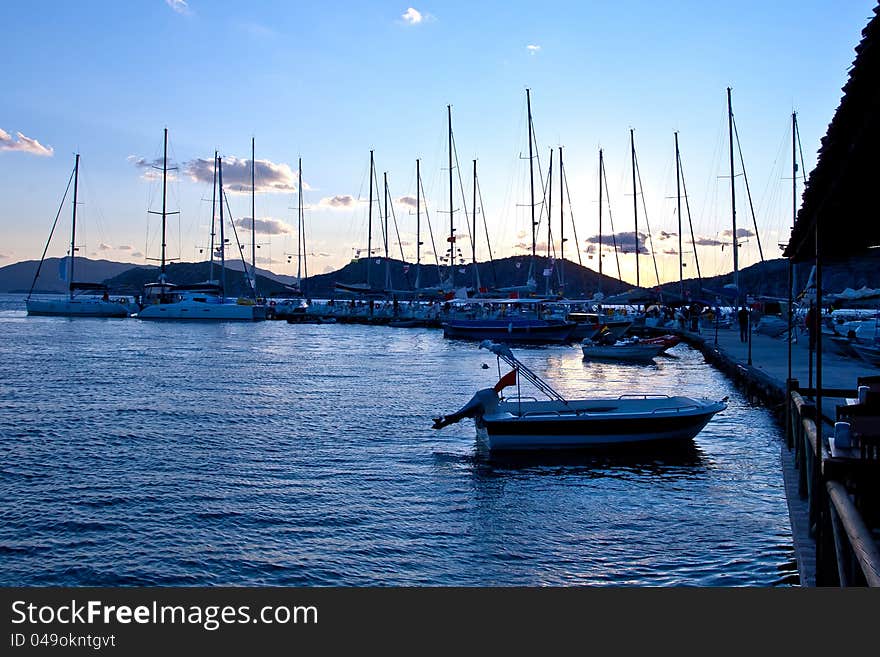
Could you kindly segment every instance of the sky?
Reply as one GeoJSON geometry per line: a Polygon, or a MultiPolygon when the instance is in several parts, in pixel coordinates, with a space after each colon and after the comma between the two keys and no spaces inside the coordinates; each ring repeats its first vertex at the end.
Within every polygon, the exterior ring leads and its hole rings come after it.
{"type": "MultiPolygon", "coordinates": [[[[603,272],[635,282],[631,128],[641,183],[635,196],[645,255],[638,256],[641,285],[679,279],[679,260],[674,133],[678,135],[694,240],[682,211],[684,277],[695,276],[695,250],[703,276],[732,270],[732,228],[726,88],[730,86],[738,139],[734,176],[741,268],[764,258],[779,257],[792,221],[791,112],[797,111],[804,175],[813,169],[819,144],[838,105],[862,30],[877,6],[874,0],[685,1],[405,2],[292,3],[284,0],[134,0],[130,2],[20,3],[0,45],[4,89],[0,115],[0,266],[41,257],[78,152],[81,156],[76,255],[150,264],[160,257],[161,187],[162,130],[169,129],[168,200],[168,258],[192,261],[208,258],[212,215],[213,152],[221,154],[230,210],[246,254],[251,253],[251,139],[255,144],[258,266],[284,274],[297,274],[297,163],[301,157],[308,274],[330,271],[367,252],[370,149],[375,153],[376,181],[372,244],[383,255],[384,174],[397,227],[389,223],[389,254],[416,261],[415,168],[419,158],[425,195],[421,215],[422,262],[435,262],[424,211],[442,258],[449,230],[447,105],[451,105],[455,150],[453,215],[462,257],[470,261],[474,159],[479,182],[477,260],[496,257],[531,253],[526,89],[530,89],[535,141],[534,168],[539,251],[546,254],[548,201],[553,252],[559,255],[561,231],[565,233],[564,257],[598,270],[598,151],[602,148],[608,187],[603,204],[603,272]],[[567,187],[563,218],[559,218],[558,147],[562,146],[567,187]],[[552,199],[541,201],[552,148],[555,156],[552,199]],[[616,257],[609,243],[613,231],[624,248],[616,257]]],[[[63,256],[69,247],[71,202],[68,197],[46,255],[63,256]]]]}

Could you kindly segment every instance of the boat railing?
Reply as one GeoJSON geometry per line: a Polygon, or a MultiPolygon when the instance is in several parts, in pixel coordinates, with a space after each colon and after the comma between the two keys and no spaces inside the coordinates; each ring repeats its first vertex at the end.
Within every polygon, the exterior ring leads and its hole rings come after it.
{"type": "MultiPolygon", "coordinates": [[[[880,528],[876,482],[880,460],[863,453],[837,449],[833,430],[825,415],[818,412],[814,399],[818,392],[812,388],[800,388],[798,381],[790,378],[787,382],[786,449],[792,453],[793,468],[797,470],[798,495],[805,503],[803,532],[815,541],[815,562],[800,566],[801,573],[813,571],[817,586],[848,587],[880,587],[880,552],[876,537],[880,528]]],[[[821,392],[826,399],[841,398],[857,398],[858,390],[823,388],[821,392]]]]}
{"type": "Polygon", "coordinates": [[[688,405],[673,407],[667,407],[654,409],[651,413],[652,415],[656,414],[665,413],[679,413],[700,408],[700,406],[695,404],[688,404],[688,405]]]}
{"type": "Polygon", "coordinates": [[[505,397],[502,401],[509,402],[533,401],[537,402],[539,400],[533,396],[517,395],[515,396],[505,397]]]}
{"type": "Polygon", "coordinates": [[[666,394],[636,393],[628,393],[628,394],[619,395],[618,399],[623,399],[630,398],[639,399],[662,398],[672,398],[666,394]]]}

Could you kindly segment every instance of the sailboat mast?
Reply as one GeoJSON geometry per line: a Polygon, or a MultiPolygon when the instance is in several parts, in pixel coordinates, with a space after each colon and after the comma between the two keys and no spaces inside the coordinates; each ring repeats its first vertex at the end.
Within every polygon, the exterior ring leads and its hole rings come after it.
{"type": "Polygon", "coordinates": [[[384,188],[384,211],[385,215],[384,220],[384,235],[385,257],[385,287],[387,291],[390,287],[390,275],[389,252],[389,227],[388,222],[389,218],[388,203],[388,189],[387,172],[383,172],[384,188]]]}
{"type": "Polygon", "coordinates": [[[738,242],[736,219],[735,186],[734,169],[733,130],[733,116],[731,96],[731,88],[727,87],[728,113],[729,135],[730,149],[729,147],[730,170],[731,192],[732,239],[733,249],[734,283],[738,301],[740,296],[739,289],[738,242]]]}
{"type": "Polygon", "coordinates": [[[675,149],[676,175],[677,205],[678,227],[679,274],[680,272],[680,295],[684,296],[683,269],[682,236],[681,194],[681,190],[680,185],[681,179],[679,161],[678,130],[674,132],[675,149]]]}
{"type": "Polygon", "coordinates": [[[370,275],[372,255],[372,216],[374,163],[374,150],[370,151],[369,193],[368,216],[368,246],[366,279],[368,287],[372,286],[370,275]]]}
{"type": "Polygon", "coordinates": [[[638,203],[636,187],[636,160],[634,142],[634,131],[631,127],[630,131],[631,139],[632,180],[634,215],[634,234],[636,261],[636,286],[640,288],[640,282],[639,259],[640,251],[638,225],[638,213],[637,209],[638,203]]]}
{"type": "Polygon", "coordinates": [[[162,238],[161,255],[160,278],[163,283],[165,281],[166,261],[166,219],[167,215],[166,206],[167,178],[167,153],[168,131],[167,126],[164,131],[163,166],[163,186],[162,209],[162,238]]]}
{"type": "Polygon", "coordinates": [[[454,221],[453,194],[453,142],[451,112],[451,105],[448,105],[448,160],[449,182],[449,211],[450,215],[449,254],[449,284],[454,287],[455,258],[456,248],[454,221]]]}
{"type": "Polygon", "coordinates": [[[473,159],[473,203],[472,208],[473,218],[472,241],[472,257],[475,279],[475,292],[479,295],[480,287],[480,278],[476,255],[476,246],[477,224],[476,214],[477,210],[477,160],[473,159]]]}
{"type": "MultiPolygon", "coordinates": [[[[553,158],[554,154],[552,146],[550,149],[550,158],[548,176],[547,227],[547,262],[546,269],[551,269],[552,236],[552,224],[551,220],[552,202],[552,188],[553,158]]],[[[546,276],[545,294],[549,297],[551,282],[551,276],[546,276]]]]}
{"type": "Polygon", "coordinates": [[[529,151],[529,167],[530,189],[530,208],[531,226],[532,248],[532,262],[530,273],[533,275],[536,257],[536,225],[534,213],[534,193],[533,148],[532,119],[530,100],[530,89],[527,88],[527,111],[529,151]]]}
{"type": "Polygon", "coordinates": [[[210,256],[209,275],[209,281],[213,281],[214,263],[215,239],[216,207],[217,177],[217,151],[215,150],[213,174],[212,193],[212,206],[210,256]]]}
{"type": "Polygon", "coordinates": [[[301,157],[298,160],[298,183],[297,187],[298,195],[298,203],[297,228],[298,232],[297,241],[297,281],[300,287],[302,293],[302,265],[303,243],[304,230],[303,227],[303,212],[302,189],[302,172],[301,157]]]}
{"type": "Polygon", "coordinates": [[[560,250],[559,269],[560,291],[564,296],[565,279],[564,278],[564,244],[566,240],[564,236],[564,220],[563,193],[564,175],[562,153],[562,146],[559,146],[559,173],[560,199],[559,203],[560,221],[560,250]]]}
{"type": "Polygon", "coordinates": [[[256,223],[255,208],[255,140],[252,136],[252,165],[251,178],[252,186],[251,202],[252,210],[251,214],[252,224],[252,278],[251,283],[254,296],[255,298],[257,294],[256,276],[257,278],[256,267],[256,248],[255,227],[256,223]]]}
{"type": "Polygon", "coordinates": [[[420,160],[416,159],[416,171],[417,175],[416,188],[416,242],[417,246],[416,257],[416,268],[415,287],[417,291],[420,287],[420,256],[422,243],[420,237],[420,191],[421,186],[420,175],[420,160]]]}
{"type": "Polygon", "coordinates": [[[219,194],[220,204],[220,216],[219,220],[220,232],[220,241],[221,245],[220,249],[221,265],[221,297],[225,302],[226,292],[225,284],[226,280],[225,259],[224,213],[224,197],[222,177],[222,158],[218,156],[216,160],[216,164],[218,175],[219,194]]]}
{"type": "Polygon", "coordinates": [[[599,268],[598,269],[600,276],[599,282],[601,286],[603,272],[602,259],[602,214],[603,192],[603,180],[604,166],[603,151],[600,147],[599,152],[599,224],[598,247],[599,268]]]}
{"type": "Polygon", "coordinates": [[[75,243],[77,204],[78,182],[78,171],[80,156],[77,152],[75,157],[74,186],[72,217],[71,243],[70,250],[69,275],[68,282],[70,299],[72,300],[74,292],[73,288],[74,278],[74,261],[76,248],[75,243]]]}

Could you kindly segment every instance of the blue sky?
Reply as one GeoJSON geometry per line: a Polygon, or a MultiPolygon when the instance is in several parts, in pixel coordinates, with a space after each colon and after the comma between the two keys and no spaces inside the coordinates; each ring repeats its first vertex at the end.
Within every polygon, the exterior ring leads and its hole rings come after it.
{"type": "MultiPolygon", "coordinates": [[[[438,235],[448,227],[445,161],[446,105],[453,105],[453,124],[469,210],[472,159],[477,158],[486,219],[495,254],[523,253],[514,245],[530,241],[527,204],[525,88],[531,88],[535,129],[545,177],[550,147],[562,145],[580,247],[598,231],[597,151],[604,148],[615,232],[633,231],[628,129],[634,129],[648,219],[663,281],[678,277],[678,256],[661,254],[677,247],[659,234],[676,231],[673,132],[678,129],[695,231],[704,242],[724,242],[730,225],[725,89],[729,85],[765,256],[777,256],[791,219],[789,115],[797,109],[807,173],[838,102],[861,33],[876,3],[870,0],[699,2],[551,2],[321,3],[139,0],[130,2],[20,3],[0,45],[5,68],[0,116],[0,265],[39,257],[77,152],[81,153],[80,255],[138,262],[158,256],[158,221],[146,211],[158,209],[160,188],[136,162],[161,157],[163,127],[169,129],[172,159],[180,167],[168,203],[182,213],[168,224],[171,256],[194,261],[209,238],[211,183],[194,179],[194,163],[220,150],[234,179],[235,160],[249,159],[252,136],[260,168],[256,206],[257,224],[276,233],[259,235],[261,265],[282,273],[294,273],[285,255],[295,251],[295,171],[302,156],[310,274],[338,267],[366,244],[368,150],[375,149],[378,178],[387,170],[393,199],[415,193],[415,159],[420,157],[431,222],[438,235]],[[364,199],[332,209],[326,200],[336,196],[364,199]]],[[[701,246],[698,254],[705,273],[731,270],[730,247],[701,246]]],[[[394,207],[406,256],[414,260],[415,219],[399,201],[394,207]]],[[[231,185],[230,204],[237,220],[250,215],[250,198],[231,185]]],[[[69,206],[48,254],[63,255],[68,237],[69,206]]],[[[752,228],[741,176],[738,180],[738,227],[752,228]]],[[[744,266],[757,260],[756,240],[750,236],[740,249],[744,266]]],[[[652,259],[641,257],[642,283],[654,281],[652,259]]],[[[633,279],[635,255],[621,255],[624,278],[633,279]]],[[[612,254],[605,255],[606,272],[617,274],[612,254]]],[[[582,252],[583,264],[596,268],[597,260],[582,252]]],[[[485,243],[479,242],[478,259],[487,259],[485,243]]],[[[565,255],[576,260],[571,240],[565,255]]],[[[455,221],[465,234],[461,211],[455,221]]]]}

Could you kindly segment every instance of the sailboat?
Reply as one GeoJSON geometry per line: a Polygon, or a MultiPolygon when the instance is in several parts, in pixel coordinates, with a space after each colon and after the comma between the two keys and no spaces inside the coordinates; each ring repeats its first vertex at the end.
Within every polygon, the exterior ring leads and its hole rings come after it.
{"type": "MultiPolygon", "coordinates": [[[[40,273],[51,238],[55,228],[54,224],[34,277],[26,302],[27,315],[60,316],[118,317],[127,317],[137,310],[137,305],[129,303],[126,298],[111,300],[107,286],[99,283],[77,282],[74,277],[75,270],[76,232],[79,167],[80,156],[77,152],[75,156],[75,166],[72,174],[74,187],[70,246],[68,258],[62,260],[60,272],[68,283],[68,298],[57,300],[32,298],[33,290],[40,273]]],[[[62,208],[69,189],[69,184],[62,202],[62,208]]],[[[56,217],[56,225],[59,214],[56,217]]]]}
{"type": "Polygon", "coordinates": [[[371,267],[373,252],[372,241],[373,193],[373,186],[375,171],[374,151],[370,150],[369,190],[368,215],[368,236],[366,266],[366,282],[362,283],[344,283],[338,281],[334,283],[334,289],[339,292],[357,295],[384,295],[384,290],[373,288],[371,280],[371,267]]]}
{"type": "MultiPolygon", "coordinates": [[[[136,316],[141,320],[202,320],[225,321],[229,320],[250,321],[266,319],[267,309],[265,305],[235,303],[226,299],[225,280],[224,198],[222,176],[222,158],[215,155],[215,165],[216,177],[219,184],[220,228],[220,261],[221,278],[220,282],[212,280],[192,285],[176,285],[167,281],[166,270],[166,221],[168,213],[166,206],[167,176],[167,146],[168,136],[166,127],[164,135],[163,169],[162,230],[162,245],[159,281],[145,285],[142,306],[136,316]]],[[[216,207],[212,206],[212,224],[216,207]]]]}

